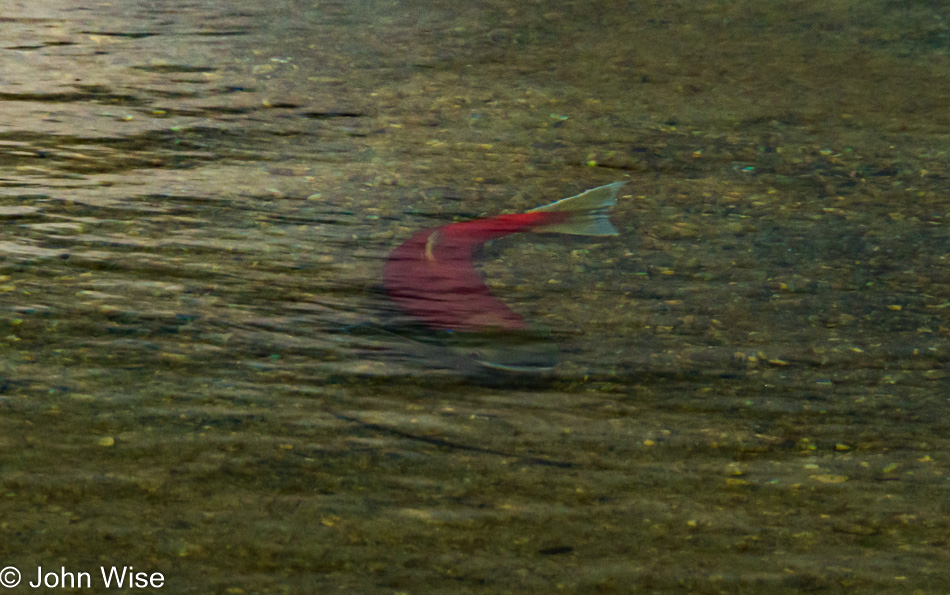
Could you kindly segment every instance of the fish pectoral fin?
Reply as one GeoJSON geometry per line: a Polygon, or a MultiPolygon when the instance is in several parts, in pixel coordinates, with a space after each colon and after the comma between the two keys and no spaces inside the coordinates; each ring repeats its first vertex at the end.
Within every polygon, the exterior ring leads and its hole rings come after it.
{"type": "Polygon", "coordinates": [[[561,233],[577,235],[600,236],[618,235],[618,232],[608,219],[609,208],[616,204],[616,198],[619,190],[627,182],[616,182],[591,189],[577,195],[559,200],[555,202],[533,209],[527,212],[551,212],[564,213],[568,215],[567,219],[548,225],[536,227],[531,231],[543,233],[561,233]]]}

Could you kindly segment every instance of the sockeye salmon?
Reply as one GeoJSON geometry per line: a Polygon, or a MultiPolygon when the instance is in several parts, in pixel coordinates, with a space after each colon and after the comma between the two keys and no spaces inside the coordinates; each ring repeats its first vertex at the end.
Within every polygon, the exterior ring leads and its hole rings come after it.
{"type": "MultiPolygon", "coordinates": [[[[534,343],[541,335],[548,342],[547,333],[538,332],[519,315],[492,294],[474,265],[473,259],[478,249],[489,241],[519,232],[556,233],[596,236],[610,236],[618,233],[607,217],[609,208],[615,204],[618,191],[626,182],[616,182],[521,213],[450,224],[417,232],[390,254],[384,266],[384,287],[391,300],[417,321],[432,329],[460,333],[464,343],[479,342],[480,337],[489,336],[493,345],[534,343]]],[[[551,367],[549,348],[543,358],[526,358],[522,352],[514,359],[529,361],[523,366],[506,356],[505,362],[487,360],[479,362],[490,367],[509,369],[551,367]]]]}

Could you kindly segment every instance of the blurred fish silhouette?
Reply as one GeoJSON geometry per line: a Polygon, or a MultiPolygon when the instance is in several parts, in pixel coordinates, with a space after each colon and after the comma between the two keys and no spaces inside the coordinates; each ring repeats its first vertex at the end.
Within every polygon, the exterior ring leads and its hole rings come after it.
{"type": "Polygon", "coordinates": [[[437,343],[471,361],[477,368],[518,373],[541,373],[551,370],[558,361],[558,349],[548,329],[531,325],[490,292],[473,261],[478,249],[489,241],[519,232],[554,233],[594,236],[609,236],[619,234],[607,217],[624,182],[616,182],[521,213],[456,223],[419,231],[390,253],[384,268],[384,288],[390,299],[412,318],[435,333],[437,343]]]}

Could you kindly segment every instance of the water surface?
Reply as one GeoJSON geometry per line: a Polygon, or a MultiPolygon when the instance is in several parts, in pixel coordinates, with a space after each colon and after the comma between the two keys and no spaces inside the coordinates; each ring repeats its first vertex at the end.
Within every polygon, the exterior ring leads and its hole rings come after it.
{"type": "Polygon", "coordinates": [[[67,2],[17,6],[0,17],[0,346],[0,566],[96,571],[102,563],[163,572],[170,592],[548,592],[555,588],[580,592],[940,591],[946,589],[950,319],[948,16],[925,3],[800,2],[779,12],[760,3],[576,2],[279,2],[260,7],[208,0],[170,4],[126,1],[77,7],[67,2]],[[553,378],[479,382],[453,371],[452,362],[389,337],[348,333],[354,324],[385,322],[395,314],[379,289],[382,259],[414,230],[484,215],[521,211],[595,186],[629,179],[613,217],[618,238],[514,237],[490,244],[479,263],[488,283],[512,308],[557,335],[562,357],[553,378]]]}

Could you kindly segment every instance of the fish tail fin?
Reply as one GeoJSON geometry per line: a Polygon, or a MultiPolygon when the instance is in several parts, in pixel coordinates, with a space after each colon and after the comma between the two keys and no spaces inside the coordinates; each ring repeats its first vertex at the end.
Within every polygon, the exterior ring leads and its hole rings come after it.
{"type": "Polygon", "coordinates": [[[532,232],[572,234],[576,235],[603,236],[618,235],[618,232],[608,219],[609,208],[615,204],[618,191],[627,182],[616,182],[591,189],[577,195],[559,200],[550,204],[535,208],[528,212],[551,212],[564,213],[568,215],[567,219],[555,223],[534,228],[532,232]]]}

